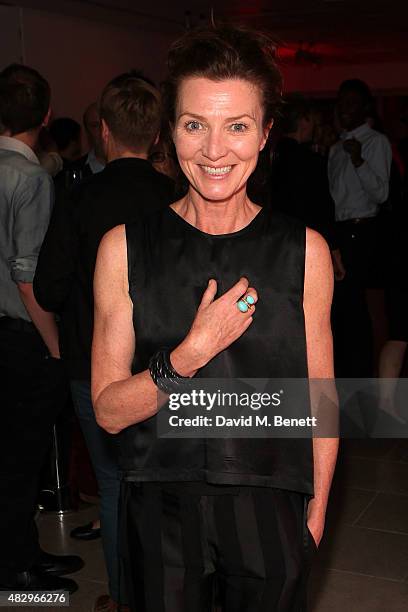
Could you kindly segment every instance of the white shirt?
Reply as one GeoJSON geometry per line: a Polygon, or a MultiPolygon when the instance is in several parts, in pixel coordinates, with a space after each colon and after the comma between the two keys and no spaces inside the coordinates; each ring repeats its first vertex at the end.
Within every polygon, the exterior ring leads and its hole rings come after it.
{"type": "Polygon", "coordinates": [[[6,150],[21,154],[28,160],[36,164],[40,164],[39,159],[31,148],[23,142],[18,139],[12,137],[4,136],[0,136],[0,149],[6,150]]]}
{"type": "Polygon", "coordinates": [[[329,155],[328,171],[331,194],[335,203],[336,221],[342,221],[357,218],[373,217],[378,214],[380,205],[387,200],[389,192],[389,183],[392,155],[391,146],[386,136],[370,128],[366,123],[349,132],[342,132],[340,141],[331,147],[329,155]],[[357,139],[362,145],[361,157],[365,160],[359,168],[354,167],[349,154],[343,148],[344,140],[353,138],[357,139]]]}
{"type": "Polygon", "coordinates": [[[88,164],[93,174],[100,172],[104,169],[105,165],[105,164],[99,161],[96,157],[96,155],[94,149],[93,149],[89,151],[87,158],[86,164],[88,164]]]}

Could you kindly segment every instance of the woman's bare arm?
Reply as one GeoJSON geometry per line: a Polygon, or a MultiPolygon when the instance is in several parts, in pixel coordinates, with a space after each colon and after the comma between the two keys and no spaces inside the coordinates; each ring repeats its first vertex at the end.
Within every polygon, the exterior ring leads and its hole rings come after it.
{"type": "Polygon", "coordinates": [[[128,292],[126,239],[124,226],[119,226],[107,233],[102,240],[99,248],[94,278],[94,296],[95,306],[94,329],[92,352],[92,396],[97,421],[103,428],[112,433],[116,433],[130,423],[130,413],[134,422],[151,416],[156,410],[157,390],[147,371],[132,377],[131,368],[135,347],[135,338],[132,320],[133,306],[128,292]]]}
{"type": "MultiPolygon", "coordinates": [[[[306,241],[306,255],[304,293],[304,307],[307,349],[308,372],[310,381],[312,412],[318,413],[319,419],[325,419],[328,421],[318,424],[318,431],[333,430],[332,424],[335,417],[332,409],[337,403],[334,381],[331,383],[334,376],[332,335],[330,321],[330,317],[333,289],[333,269],[329,250],[325,241],[318,233],[308,229],[306,241]],[[320,392],[326,393],[328,410],[327,415],[316,406],[321,400],[320,392]]],[[[329,493],[337,457],[338,445],[337,437],[318,437],[313,438],[314,468],[314,485],[315,495],[309,506],[309,527],[318,545],[322,536],[329,493]]]]}
{"type": "MultiPolygon", "coordinates": [[[[112,433],[116,433],[128,426],[146,419],[155,414],[167,398],[162,394],[158,395],[158,390],[147,370],[132,376],[131,368],[136,342],[132,318],[133,305],[129,295],[126,238],[124,226],[118,226],[105,235],[99,247],[94,278],[95,315],[92,354],[92,395],[96,418],[101,427],[112,433]]],[[[211,279],[205,291],[192,326],[186,337],[170,354],[171,364],[181,376],[192,376],[217,354],[237,339],[251,324],[253,310],[244,315],[236,308],[236,301],[248,290],[257,301],[256,289],[249,288],[247,279],[241,279],[227,292],[214,301],[217,290],[217,282],[211,279]]]]}

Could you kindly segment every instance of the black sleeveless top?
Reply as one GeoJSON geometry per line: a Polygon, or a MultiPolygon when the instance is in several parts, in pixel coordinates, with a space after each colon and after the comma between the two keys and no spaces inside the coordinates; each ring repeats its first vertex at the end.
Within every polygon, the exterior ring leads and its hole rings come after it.
{"type": "MultiPolygon", "coordinates": [[[[176,347],[188,333],[209,278],[217,279],[219,295],[229,289],[244,275],[260,295],[253,323],[242,336],[199,371],[198,376],[213,378],[307,378],[307,363],[303,303],[305,252],[305,226],[278,213],[272,213],[266,208],[262,209],[248,226],[231,234],[209,235],[189,224],[170,207],[137,223],[126,226],[129,276],[129,293],[134,305],[133,320],[136,337],[136,350],[132,371],[136,373],[147,369],[150,356],[161,346],[176,347]]],[[[158,438],[156,434],[156,415],[144,421],[129,427],[121,433],[121,471],[125,480],[142,481],[198,481],[221,485],[269,486],[313,494],[313,461],[311,439],[226,438],[222,439],[178,439],[158,438]]]]}

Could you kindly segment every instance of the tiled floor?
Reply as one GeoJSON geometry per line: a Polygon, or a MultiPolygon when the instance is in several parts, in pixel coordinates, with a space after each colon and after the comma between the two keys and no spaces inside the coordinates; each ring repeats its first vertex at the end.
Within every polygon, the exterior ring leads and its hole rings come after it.
{"type": "Polygon", "coordinates": [[[328,511],[325,537],[321,544],[312,575],[310,588],[311,612],[408,612],[408,440],[389,440],[343,440],[328,511]]]}
{"type": "MultiPolygon", "coordinates": [[[[391,440],[375,440],[369,441],[355,440],[343,441],[328,511],[326,531],[312,574],[310,588],[310,612],[408,612],[408,439],[399,441],[391,440]]],[[[43,515],[38,519],[43,547],[51,552],[68,552],[82,555],[86,563],[85,568],[72,577],[79,583],[79,591],[71,597],[70,610],[77,612],[90,612],[95,598],[107,590],[106,577],[102,555],[100,541],[82,543],[71,540],[68,534],[72,527],[86,522],[94,517],[96,510],[93,506],[74,514],[66,515],[60,519],[54,515],[43,515]]]]}

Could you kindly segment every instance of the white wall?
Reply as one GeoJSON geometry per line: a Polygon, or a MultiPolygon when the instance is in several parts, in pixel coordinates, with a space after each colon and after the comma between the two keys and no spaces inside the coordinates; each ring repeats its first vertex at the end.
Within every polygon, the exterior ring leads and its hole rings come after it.
{"type": "MultiPolygon", "coordinates": [[[[158,83],[165,75],[165,61],[167,50],[173,36],[156,32],[139,31],[135,28],[131,29],[99,22],[29,9],[22,9],[22,42],[18,44],[20,55],[23,54],[24,62],[40,71],[48,80],[52,89],[52,104],[55,116],[68,115],[80,121],[85,107],[97,97],[103,87],[112,77],[131,68],[140,69],[158,83]]],[[[14,34],[18,29],[18,9],[7,9],[7,20],[3,20],[0,12],[0,37],[2,50],[4,37],[9,32],[14,34]]],[[[10,41],[7,46],[8,52],[0,55],[0,68],[13,61],[21,61],[21,57],[16,56],[15,46],[10,41]]]]}
{"type": "Polygon", "coordinates": [[[0,5],[0,68],[14,62],[22,62],[22,49],[19,24],[19,9],[15,7],[3,6],[0,5]]]}

